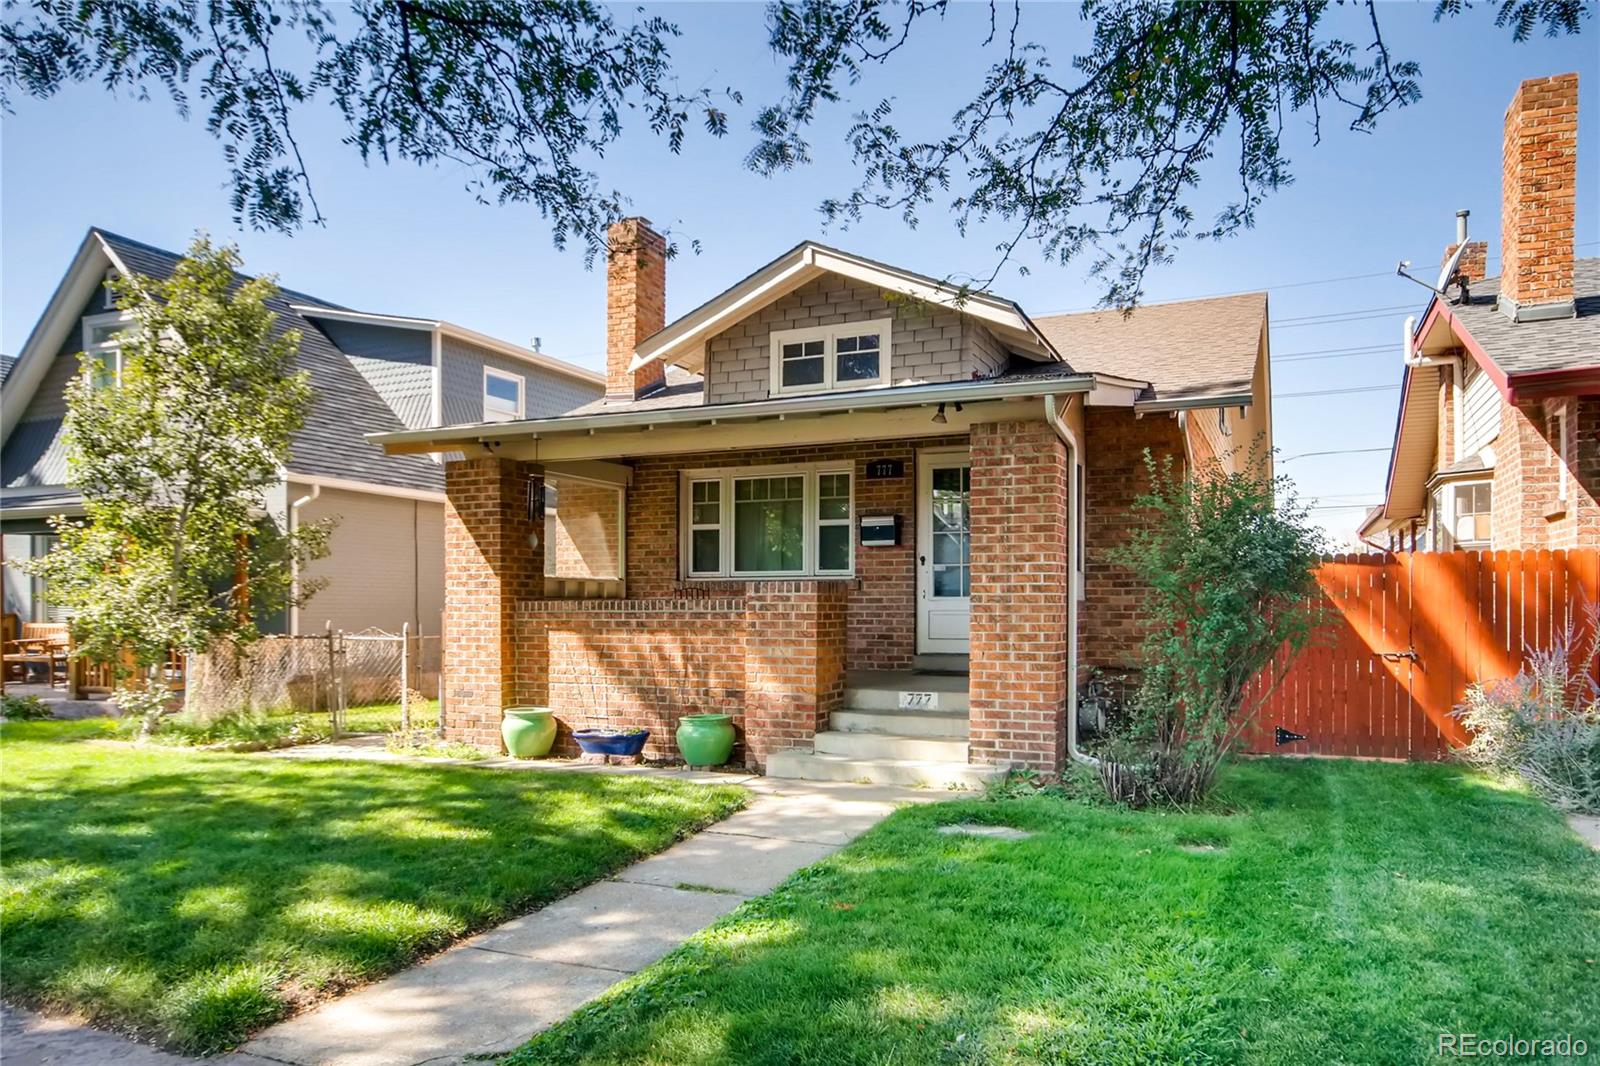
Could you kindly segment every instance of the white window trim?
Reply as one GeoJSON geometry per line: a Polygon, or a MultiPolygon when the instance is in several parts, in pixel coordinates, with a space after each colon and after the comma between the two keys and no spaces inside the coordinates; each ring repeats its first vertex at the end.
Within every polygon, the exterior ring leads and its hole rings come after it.
{"type": "Polygon", "coordinates": [[[1568,500],[1569,490],[1569,473],[1567,459],[1569,444],[1569,433],[1567,411],[1563,409],[1552,412],[1552,420],[1554,424],[1553,441],[1554,456],[1557,467],[1557,500],[1564,503],[1568,500]]]}
{"type": "Polygon", "coordinates": [[[826,326],[772,331],[770,335],[770,387],[772,395],[814,393],[884,386],[890,383],[893,345],[892,336],[892,318],[846,322],[826,326]],[[836,337],[856,335],[864,333],[878,333],[880,337],[879,375],[876,379],[846,382],[841,385],[836,381],[837,357],[834,349],[836,337]],[[782,382],[782,345],[815,340],[824,340],[824,380],[819,384],[785,387],[782,382]]]}
{"type": "Polygon", "coordinates": [[[133,322],[133,315],[125,311],[110,311],[87,316],[82,319],[81,341],[83,354],[93,357],[99,353],[110,352],[116,354],[113,373],[113,384],[119,383],[122,370],[122,342],[116,338],[96,343],[92,339],[96,327],[133,322]]]}
{"type": "Polygon", "coordinates": [[[525,417],[526,383],[522,376],[485,365],[483,369],[483,413],[485,422],[497,422],[521,420],[525,417]],[[497,412],[490,413],[488,386],[491,377],[514,383],[517,389],[517,411],[512,417],[497,412]]]}
{"type": "Polygon", "coordinates": [[[741,580],[780,580],[796,578],[849,578],[855,576],[856,552],[854,493],[857,481],[853,463],[847,461],[763,466],[746,466],[685,470],[680,473],[679,556],[679,578],[692,581],[741,580]],[[792,571],[740,571],[734,569],[734,483],[738,480],[803,475],[803,569],[792,571]],[[819,477],[840,474],[850,478],[847,518],[827,520],[828,525],[845,525],[848,529],[849,561],[845,570],[823,570],[818,567],[819,537],[819,477]],[[692,530],[712,527],[693,523],[693,482],[719,481],[719,570],[715,572],[692,571],[692,530]]]}
{"type": "MultiPolygon", "coordinates": [[[[1456,489],[1486,485],[1490,492],[1490,504],[1491,528],[1493,509],[1495,505],[1492,480],[1479,478],[1470,480],[1450,481],[1440,484],[1434,491],[1433,507],[1435,512],[1435,521],[1430,524],[1431,528],[1443,530],[1450,543],[1450,549],[1470,551],[1492,550],[1492,538],[1482,541],[1460,541],[1455,534],[1457,515],[1455,505],[1456,489]]],[[[1430,550],[1441,550],[1435,539],[1429,534],[1430,550]]]]}

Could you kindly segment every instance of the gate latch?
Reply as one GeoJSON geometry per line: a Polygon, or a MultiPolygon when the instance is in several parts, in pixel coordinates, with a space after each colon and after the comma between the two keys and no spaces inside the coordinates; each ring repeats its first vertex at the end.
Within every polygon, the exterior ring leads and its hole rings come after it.
{"type": "Polygon", "coordinates": [[[1408,650],[1404,651],[1385,652],[1379,653],[1381,658],[1386,661],[1393,662],[1404,660],[1408,660],[1414,663],[1418,661],[1418,654],[1413,650],[1408,650]]]}

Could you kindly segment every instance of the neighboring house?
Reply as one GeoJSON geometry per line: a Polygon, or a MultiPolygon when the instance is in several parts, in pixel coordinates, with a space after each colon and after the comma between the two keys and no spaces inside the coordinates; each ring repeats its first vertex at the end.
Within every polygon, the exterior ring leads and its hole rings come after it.
{"type": "MultiPolygon", "coordinates": [[[[441,321],[356,312],[285,288],[271,303],[279,331],[294,329],[302,334],[296,364],[311,376],[313,403],[280,483],[270,491],[264,507],[274,520],[289,525],[325,518],[337,519],[329,556],[310,565],[306,577],[327,578],[327,584],[306,606],[270,623],[272,629],[289,633],[376,627],[396,631],[409,622],[415,632],[438,634],[443,603],[443,468],[440,459],[424,455],[384,456],[365,443],[364,435],[456,421],[549,416],[585,403],[604,393],[603,376],[441,321]]],[[[51,515],[82,515],[82,499],[68,486],[63,430],[65,386],[80,370],[79,352],[87,352],[114,369],[117,358],[116,334],[128,319],[108,304],[108,271],[167,278],[181,256],[91,228],[4,384],[0,458],[0,521],[7,560],[48,551],[51,515]]],[[[53,618],[47,589],[8,566],[5,570],[5,609],[33,621],[53,618]]]]}
{"type": "Polygon", "coordinates": [[[667,326],[664,241],[643,219],[612,227],[608,267],[607,396],[564,416],[376,435],[390,456],[458,451],[446,474],[446,735],[483,746],[497,745],[502,707],[548,704],[563,724],[649,728],[649,754],[672,758],[677,717],[692,711],[727,711],[741,724],[742,758],[777,775],[936,782],[969,781],[1006,764],[1062,769],[1078,680],[1088,668],[1134,666],[1140,633],[1133,582],[1107,558],[1136,520],[1131,503],[1146,483],[1143,453],[1236,469],[1252,443],[1271,444],[1267,298],[1262,294],[1152,306],[1135,311],[1031,317],[1017,304],[806,241],[667,326]]]}
{"type": "MultiPolygon", "coordinates": [[[[1368,514],[1359,531],[1367,543],[1395,550],[1588,548],[1600,544],[1600,261],[1574,258],[1577,187],[1577,74],[1523,82],[1506,114],[1501,215],[1502,250],[1499,276],[1485,276],[1487,243],[1467,242],[1446,295],[1433,297],[1419,323],[1408,320],[1399,417],[1383,503],[1368,514]]],[[[1446,249],[1447,265],[1459,246],[1446,249]]]]}

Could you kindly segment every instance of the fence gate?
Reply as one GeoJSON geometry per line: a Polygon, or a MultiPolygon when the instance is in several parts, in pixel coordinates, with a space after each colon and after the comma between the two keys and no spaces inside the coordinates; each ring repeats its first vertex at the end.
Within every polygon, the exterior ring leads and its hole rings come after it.
{"type": "MultiPolygon", "coordinates": [[[[1600,601],[1600,550],[1335,555],[1324,559],[1315,574],[1322,593],[1322,621],[1306,647],[1284,665],[1281,684],[1268,694],[1246,739],[1249,751],[1435,760],[1466,740],[1465,731],[1451,715],[1471,683],[1514,676],[1529,646],[1546,646],[1569,624],[1582,626],[1584,605],[1600,601]]],[[[1271,670],[1255,680],[1258,693],[1270,686],[1271,670]]]]}

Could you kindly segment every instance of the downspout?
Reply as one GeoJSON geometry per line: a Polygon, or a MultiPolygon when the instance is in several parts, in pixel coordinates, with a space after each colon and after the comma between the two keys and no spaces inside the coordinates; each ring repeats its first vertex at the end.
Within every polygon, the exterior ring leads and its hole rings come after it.
{"type": "MultiPolygon", "coordinates": [[[[301,507],[320,498],[321,484],[314,484],[309,493],[292,501],[289,506],[289,529],[292,534],[299,526],[298,512],[301,507]]],[[[299,607],[297,603],[291,607],[290,635],[298,635],[299,627],[299,607]]],[[[294,595],[297,600],[300,582],[299,564],[295,561],[292,585],[294,595]]]]}
{"type": "MultiPolygon", "coordinates": [[[[1077,742],[1078,715],[1077,704],[1079,565],[1075,556],[1077,523],[1083,521],[1083,516],[1073,513],[1066,529],[1068,574],[1067,634],[1067,752],[1071,759],[1083,765],[1099,768],[1099,760],[1080,751],[1077,742]]],[[[1076,510],[1079,497],[1077,481],[1081,449],[1076,437],[1064,421],[1055,396],[1047,395],[1044,399],[1046,420],[1066,446],[1068,454],[1068,508],[1076,510]]]]}

